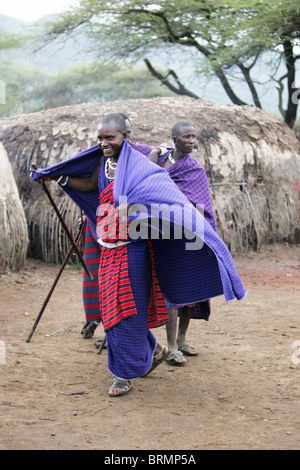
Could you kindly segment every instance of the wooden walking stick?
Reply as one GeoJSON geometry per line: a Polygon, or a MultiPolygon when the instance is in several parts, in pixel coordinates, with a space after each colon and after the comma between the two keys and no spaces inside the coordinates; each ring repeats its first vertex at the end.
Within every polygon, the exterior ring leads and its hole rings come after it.
{"type": "MultiPolygon", "coordinates": [[[[37,326],[49,301],[52,294],[61,275],[67,263],[69,258],[73,252],[74,250],[73,244],[69,249],[69,250],[64,260],[56,277],[48,294],[38,315],[36,319],[26,340],[26,342],[30,342],[30,341],[37,326]]],[[[74,242],[77,246],[83,234],[84,226],[81,222],[81,226],[74,240],[74,242]]]]}
{"type": "Polygon", "coordinates": [[[47,195],[49,200],[62,224],[65,231],[73,246],[75,251],[78,256],[80,261],[88,276],[90,280],[93,280],[93,276],[90,272],[88,268],[78,247],[74,241],[70,232],[66,224],[57,207],[44,181],[42,181],[42,185],[47,195]]]}

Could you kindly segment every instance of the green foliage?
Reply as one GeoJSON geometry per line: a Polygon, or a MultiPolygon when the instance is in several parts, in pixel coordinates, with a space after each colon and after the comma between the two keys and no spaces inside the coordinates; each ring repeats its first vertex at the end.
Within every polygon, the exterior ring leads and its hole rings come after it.
{"type": "Polygon", "coordinates": [[[0,106],[0,116],[10,114],[34,112],[44,109],[85,102],[95,102],[136,98],[148,98],[171,95],[171,93],[161,87],[158,82],[149,75],[143,67],[137,66],[132,68],[122,67],[114,63],[104,65],[96,63],[87,65],[78,65],[67,67],[61,72],[54,74],[50,74],[33,69],[17,66],[11,66],[2,71],[2,79],[6,84],[6,104],[0,106]]]}
{"type": "Polygon", "coordinates": [[[271,85],[278,94],[280,112],[292,128],[296,118],[297,106],[292,99],[296,77],[296,62],[300,56],[295,53],[296,46],[300,46],[300,0],[162,0],[158,1],[144,0],[81,0],[78,5],[39,26],[36,38],[36,48],[42,48],[49,43],[83,34],[90,39],[96,63],[84,69],[78,66],[66,69],[60,74],[36,74],[32,71],[16,69],[7,85],[11,92],[10,99],[22,104],[23,110],[31,110],[80,102],[149,97],[171,93],[151,79],[145,68],[135,66],[138,60],[157,56],[163,49],[169,58],[160,77],[164,76],[167,68],[185,70],[185,63],[178,63],[178,50],[187,51],[192,59],[194,69],[199,76],[216,76],[233,104],[249,104],[262,107],[256,86],[261,77],[255,75],[255,67],[265,56],[266,51],[272,60],[267,64],[271,85]],[[236,86],[236,77],[246,85],[248,92],[247,102],[242,99],[236,86]],[[286,106],[283,106],[284,87],[287,91],[286,106]],[[285,68],[286,74],[279,67],[282,63],[285,68]],[[122,62],[132,67],[119,66],[122,62]]]}
{"type": "Polygon", "coordinates": [[[18,36],[9,34],[6,30],[1,24],[0,26],[0,54],[4,50],[15,48],[20,46],[20,40],[18,36]]]}
{"type": "MultiPolygon", "coordinates": [[[[288,95],[287,112],[281,110],[290,126],[294,124],[296,108],[291,99],[295,74],[295,62],[298,58],[294,52],[294,47],[299,45],[300,15],[299,0],[184,0],[137,1],[127,0],[105,1],[81,0],[79,6],[71,9],[55,21],[47,25],[46,41],[51,41],[61,35],[68,35],[78,30],[84,30],[94,41],[94,50],[98,57],[111,57],[118,59],[136,60],[147,56],[150,50],[155,50],[163,45],[170,47],[170,52],[179,45],[187,49],[195,51],[194,62],[195,68],[201,73],[215,73],[231,101],[236,104],[246,104],[237,95],[230,83],[230,76],[238,72],[246,84],[250,92],[255,106],[262,107],[251,73],[260,56],[266,51],[272,51],[282,57],[287,69],[287,85],[288,95]]],[[[278,69],[278,60],[271,66],[269,75],[274,79],[278,69]]],[[[276,80],[283,86],[283,78],[277,76],[276,80]]]]}

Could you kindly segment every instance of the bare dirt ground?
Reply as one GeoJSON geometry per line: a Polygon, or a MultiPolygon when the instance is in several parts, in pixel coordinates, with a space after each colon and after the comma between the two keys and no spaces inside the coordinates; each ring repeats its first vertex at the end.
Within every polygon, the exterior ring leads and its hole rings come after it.
{"type": "MultiPolygon", "coordinates": [[[[189,343],[201,350],[200,356],[188,358],[185,367],[177,368],[164,363],[146,378],[134,380],[132,391],[124,397],[110,398],[107,392],[112,380],[107,370],[106,350],[99,356],[93,342],[102,337],[103,327],[99,326],[93,339],[84,341],[80,333],[84,320],[81,297],[81,269],[66,269],[61,278],[30,342],[26,344],[26,339],[60,267],[29,260],[21,272],[0,276],[0,338],[2,350],[0,368],[1,391],[0,402],[0,450],[7,450],[101,450],[168,450],[283,449],[287,450],[300,449],[300,409],[299,405],[300,345],[299,303],[300,293],[300,248],[281,245],[265,248],[261,253],[251,253],[234,259],[248,292],[245,301],[226,304],[222,297],[213,299],[210,322],[193,321],[189,333],[189,343]]],[[[165,328],[155,330],[157,338],[164,342],[166,337],[165,328]]]]}

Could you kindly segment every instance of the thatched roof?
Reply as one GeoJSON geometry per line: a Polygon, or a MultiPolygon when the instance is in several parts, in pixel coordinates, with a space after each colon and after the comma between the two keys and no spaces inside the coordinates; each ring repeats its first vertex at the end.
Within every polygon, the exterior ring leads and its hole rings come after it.
{"type": "MultiPolygon", "coordinates": [[[[102,116],[111,112],[123,112],[129,116],[133,130],[132,140],[155,145],[163,143],[171,144],[170,135],[172,124],[179,119],[186,119],[195,125],[199,146],[192,156],[205,166],[209,180],[214,208],[216,213],[219,233],[233,252],[252,248],[257,249],[264,243],[286,240],[293,242],[299,240],[299,203],[298,184],[300,173],[300,143],[294,132],[274,116],[258,109],[246,106],[223,105],[189,98],[173,97],[74,105],[0,120],[0,140],[6,148],[23,202],[28,223],[31,242],[30,253],[49,261],[58,262],[69,244],[61,230],[51,207],[45,198],[41,187],[29,179],[30,164],[36,163],[38,167],[45,167],[71,156],[95,144],[97,126],[102,116]]],[[[80,213],[70,200],[55,183],[50,183],[51,191],[66,217],[70,226],[80,213]]]]}
{"type": "Polygon", "coordinates": [[[26,258],[29,240],[26,220],[23,207],[19,197],[19,193],[15,182],[10,163],[5,150],[0,141],[0,218],[1,222],[0,239],[0,272],[4,273],[8,270],[16,271],[22,266],[26,258]]]}

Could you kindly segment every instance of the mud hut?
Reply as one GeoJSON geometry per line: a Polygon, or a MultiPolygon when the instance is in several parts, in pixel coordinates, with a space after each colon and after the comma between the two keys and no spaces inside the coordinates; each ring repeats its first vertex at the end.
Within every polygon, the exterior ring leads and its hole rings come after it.
{"type": "MultiPolygon", "coordinates": [[[[30,245],[29,255],[53,262],[60,262],[70,244],[40,185],[31,182],[29,177],[30,165],[34,162],[39,167],[45,167],[74,155],[96,143],[96,129],[102,116],[111,112],[123,112],[129,116],[133,130],[132,139],[152,145],[171,144],[170,135],[172,125],[176,120],[183,119],[192,122],[196,129],[198,147],[192,155],[206,168],[218,226],[219,233],[233,253],[250,249],[259,249],[264,244],[283,241],[299,242],[299,201],[300,143],[294,132],[274,116],[256,108],[245,106],[223,105],[190,98],[160,98],[83,104],[53,109],[15,117],[0,119],[0,140],[6,149],[22,199],[29,229],[30,245]]],[[[49,188],[69,227],[75,232],[81,212],[56,183],[50,182],[49,188]]]]}
{"type": "Polygon", "coordinates": [[[2,144],[0,142],[0,218],[1,222],[0,239],[0,273],[4,273],[9,270],[16,271],[22,267],[26,258],[29,243],[27,225],[24,210],[19,195],[18,189],[16,185],[10,163],[8,159],[7,154],[2,144]]]}

